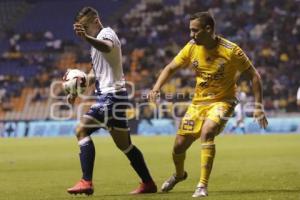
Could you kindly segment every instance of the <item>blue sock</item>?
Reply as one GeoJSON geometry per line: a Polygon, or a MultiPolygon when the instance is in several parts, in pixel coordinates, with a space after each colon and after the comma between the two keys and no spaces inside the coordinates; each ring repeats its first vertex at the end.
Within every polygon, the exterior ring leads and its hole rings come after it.
{"type": "Polygon", "coordinates": [[[79,154],[82,171],[83,174],[82,179],[87,180],[85,181],[90,181],[92,180],[94,164],[95,156],[95,149],[94,144],[90,137],[86,137],[79,141],[80,149],[80,154],[79,154]]]}
{"type": "Polygon", "coordinates": [[[130,160],[131,164],[131,165],[136,172],[142,180],[142,182],[147,183],[145,182],[153,181],[148,169],[144,160],[143,154],[141,152],[138,148],[132,145],[131,149],[127,152],[125,153],[129,160],[130,160]]]}

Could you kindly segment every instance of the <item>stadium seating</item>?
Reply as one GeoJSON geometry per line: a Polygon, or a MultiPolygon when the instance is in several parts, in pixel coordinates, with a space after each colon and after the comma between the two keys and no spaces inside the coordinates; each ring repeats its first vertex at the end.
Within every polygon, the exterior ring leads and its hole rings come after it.
{"type": "MultiPolygon", "coordinates": [[[[31,102],[36,92],[42,89],[48,88],[53,80],[60,80],[66,69],[72,67],[77,67],[87,71],[90,66],[89,61],[89,49],[82,45],[79,39],[75,37],[72,26],[75,13],[83,6],[90,5],[97,8],[104,23],[109,25],[116,29],[123,45],[124,69],[127,80],[133,81],[136,86],[136,101],[141,101],[140,95],[150,89],[163,66],[169,62],[189,39],[188,20],[188,14],[209,9],[215,16],[217,23],[217,33],[239,44],[247,53],[259,71],[264,81],[265,106],[269,113],[288,112],[297,111],[296,94],[299,84],[300,71],[296,69],[300,62],[298,53],[300,48],[300,29],[299,2],[288,0],[283,2],[278,0],[270,1],[251,0],[247,1],[218,1],[210,0],[206,1],[186,0],[139,0],[124,1],[120,0],[108,1],[79,0],[71,2],[66,0],[56,1],[43,1],[26,0],[22,1],[0,1],[0,26],[7,27],[6,34],[0,36],[0,80],[1,88],[4,93],[0,93],[0,100],[6,103],[0,106],[0,120],[19,120],[45,119],[49,118],[49,104],[56,101],[49,97],[37,98],[35,102],[31,102]],[[15,15],[19,10],[21,14],[15,15]],[[9,21],[11,27],[7,26],[9,21]]],[[[173,93],[177,91],[187,94],[192,91],[194,82],[193,73],[187,70],[182,70],[172,81],[163,88],[164,93],[173,93]]],[[[251,100],[251,90],[245,81],[241,85],[242,90],[246,92],[251,100]]]]}

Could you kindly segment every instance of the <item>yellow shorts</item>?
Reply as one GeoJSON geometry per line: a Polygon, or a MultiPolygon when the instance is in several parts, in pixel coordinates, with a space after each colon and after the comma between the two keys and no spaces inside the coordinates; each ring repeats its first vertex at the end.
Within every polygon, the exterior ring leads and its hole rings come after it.
{"type": "Polygon", "coordinates": [[[205,120],[209,119],[215,122],[220,125],[220,127],[219,131],[216,135],[220,133],[223,129],[224,128],[227,121],[232,114],[234,110],[235,104],[226,102],[213,102],[215,103],[204,104],[206,105],[201,105],[191,104],[188,108],[184,116],[181,121],[177,134],[182,135],[191,135],[197,138],[200,137],[201,133],[201,129],[205,120]]]}

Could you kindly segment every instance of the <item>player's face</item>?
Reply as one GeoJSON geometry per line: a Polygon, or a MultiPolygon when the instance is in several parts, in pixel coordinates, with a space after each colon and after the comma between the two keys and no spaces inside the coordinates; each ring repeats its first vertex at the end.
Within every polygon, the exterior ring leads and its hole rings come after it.
{"type": "Polygon", "coordinates": [[[190,37],[199,45],[203,44],[203,41],[207,39],[211,34],[205,29],[202,26],[199,20],[195,19],[190,21],[190,37]]]}
{"type": "Polygon", "coordinates": [[[87,34],[95,37],[99,31],[99,20],[98,18],[94,18],[92,19],[84,19],[80,20],[80,22],[83,26],[85,29],[87,34]]]}

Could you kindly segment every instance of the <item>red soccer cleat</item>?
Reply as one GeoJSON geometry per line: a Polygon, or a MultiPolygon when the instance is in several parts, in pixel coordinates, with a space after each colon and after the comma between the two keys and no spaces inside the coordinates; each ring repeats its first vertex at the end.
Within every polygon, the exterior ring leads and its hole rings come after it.
{"type": "Polygon", "coordinates": [[[155,193],[157,192],[157,188],[156,184],[152,181],[145,183],[141,183],[138,188],[131,192],[130,194],[136,194],[151,193],[155,193]]]}
{"type": "Polygon", "coordinates": [[[70,194],[81,194],[92,195],[94,193],[94,189],[93,186],[92,181],[86,181],[83,179],[81,179],[74,187],[67,189],[67,192],[70,194]]]}

